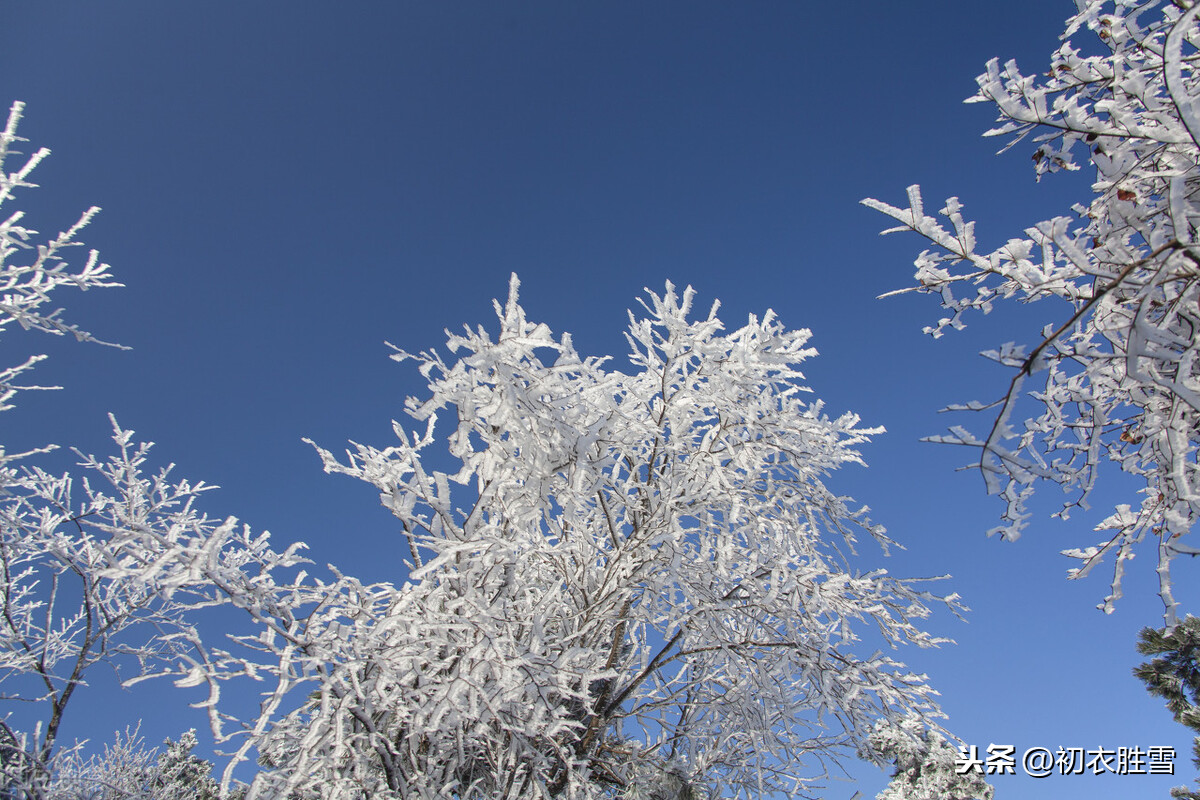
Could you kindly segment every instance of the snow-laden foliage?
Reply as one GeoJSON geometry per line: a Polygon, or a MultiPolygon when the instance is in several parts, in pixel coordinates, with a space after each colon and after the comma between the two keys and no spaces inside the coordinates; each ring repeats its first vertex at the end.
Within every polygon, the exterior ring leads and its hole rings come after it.
{"type": "Polygon", "coordinates": [[[991,430],[981,437],[958,426],[935,440],[982,448],[981,467],[989,490],[1005,498],[1004,524],[994,530],[1013,540],[1028,523],[1027,502],[1038,479],[1056,483],[1072,495],[1059,515],[1086,504],[1104,464],[1113,465],[1145,482],[1138,503],[1120,503],[1096,528],[1104,535],[1097,545],[1063,551],[1080,562],[1069,577],[1083,577],[1109,554],[1115,562],[1111,591],[1100,607],[1109,612],[1120,595],[1123,569],[1143,541],[1155,547],[1160,590],[1168,626],[1178,618],[1169,569],[1174,556],[1200,552],[1184,541],[1200,514],[1200,472],[1196,466],[1200,419],[1200,250],[1196,238],[1200,213],[1200,74],[1197,70],[1200,6],[1190,0],[1076,0],[1077,8],[1045,75],[1024,75],[1014,62],[989,61],[972,101],[995,103],[1001,124],[987,135],[1013,135],[1011,145],[1033,135],[1036,175],[1079,168],[1085,159],[1095,171],[1092,202],[1072,207],[1072,214],[1038,223],[994,250],[981,252],[957,197],[947,200],[939,219],[926,213],[918,187],[910,187],[907,209],[868,199],[863,202],[901,222],[893,231],[916,231],[933,244],[916,259],[916,291],[936,293],[948,314],[925,331],[939,337],[947,328],[962,328],[969,311],[989,312],[997,303],[1061,300],[1061,313],[1031,348],[1008,343],[984,355],[1015,371],[1005,396],[992,404],[968,403],[956,409],[997,410],[991,430]],[[1026,420],[1015,424],[1026,380],[1038,373],[1038,386],[1027,394],[1038,406],[1026,420]]]}
{"type": "Polygon", "coordinates": [[[895,766],[892,781],[877,795],[876,800],[992,800],[994,789],[976,772],[959,773],[955,763],[960,751],[939,733],[925,725],[920,719],[910,717],[894,722],[887,719],[878,723],[869,738],[870,745],[886,759],[892,761],[895,766]]]}
{"type": "Polygon", "coordinates": [[[938,643],[916,625],[932,596],[879,570],[859,573],[848,563],[857,531],[886,544],[883,530],[823,483],[831,469],[861,461],[855,447],[879,429],[863,429],[853,413],[830,419],[800,382],[809,331],[788,331],[771,312],[727,333],[715,312],[691,320],[692,290],[647,294],[643,316],[629,315],[630,373],[578,355],[570,340],[526,319],[514,277],[506,304],[496,304],[500,333],[468,329],[449,338],[450,362],[435,351],[394,356],[417,363],[430,395],[406,402],[408,415],[425,425],[414,434],[395,424],[398,442],[383,449],[356,444],[345,463],[319,449],[327,470],[356,477],[375,485],[400,526],[410,579],[394,592],[377,587],[332,597],[307,624],[318,631],[287,652],[297,682],[317,675],[307,702],[266,731],[261,749],[276,772],[260,779],[251,796],[275,780],[304,797],[635,797],[687,791],[699,796],[793,795],[824,775],[828,760],[856,752],[878,718],[934,710],[925,681],[883,653],[859,652],[859,626],[884,645],[938,643]],[[453,468],[434,460],[439,428],[449,422],[445,437],[453,468]]]}
{"type": "MultiPolygon", "coordinates": [[[[1145,683],[1150,695],[1166,699],[1166,707],[1176,721],[1200,734],[1200,619],[1188,615],[1172,629],[1143,628],[1139,635],[1138,652],[1144,656],[1156,656],[1133,669],[1133,675],[1145,683]]],[[[1180,800],[1200,800],[1200,790],[1181,786],[1171,789],[1171,796],[1180,800]]],[[[1200,735],[1193,739],[1193,764],[1200,769],[1200,735]]]]}

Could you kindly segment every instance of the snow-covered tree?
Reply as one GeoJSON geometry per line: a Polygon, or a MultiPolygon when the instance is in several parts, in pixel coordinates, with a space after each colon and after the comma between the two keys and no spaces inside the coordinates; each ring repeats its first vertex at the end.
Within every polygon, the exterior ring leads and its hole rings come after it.
{"type": "MultiPolygon", "coordinates": [[[[192,753],[198,742],[194,731],[187,731],[176,741],[166,739],[164,749],[158,752],[147,749],[143,738],[135,731],[122,734],[118,734],[113,744],[106,745],[102,753],[84,757],[80,748],[72,748],[56,756],[46,796],[50,800],[219,800],[219,788],[211,773],[212,765],[192,753]]],[[[239,798],[245,794],[239,789],[228,797],[239,798]]]]}
{"type": "MultiPolygon", "coordinates": [[[[147,476],[145,466],[150,444],[133,445],[131,434],[112,422],[119,454],[104,461],[79,454],[85,478],[51,474],[26,458],[34,453],[12,454],[0,447],[0,681],[3,685],[3,719],[0,723],[0,789],[8,799],[46,798],[55,778],[61,729],[70,700],[100,664],[117,670],[128,683],[208,656],[190,614],[209,605],[233,602],[252,605],[246,594],[255,570],[268,573],[296,562],[293,550],[280,555],[268,549],[265,536],[253,538],[232,519],[213,522],[194,509],[195,498],[209,486],[169,480],[170,466],[147,476]]],[[[73,270],[65,259],[81,230],[99,209],[91,208],[73,226],[44,244],[31,244],[37,232],[22,225],[22,212],[11,213],[0,224],[0,332],[15,322],[24,328],[96,342],[95,337],[62,320],[61,310],[45,311],[52,292],[67,285],[82,289],[117,286],[93,250],[82,267],[73,270]]],[[[28,176],[49,151],[39,150],[10,172],[23,104],[14,103],[0,139],[0,206],[9,202],[15,189],[32,187],[28,176]]],[[[0,412],[12,408],[10,401],[20,390],[45,387],[18,386],[17,379],[44,357],[36,356],[0,372],[0,412]]]]}
{"type": "Polygon", "coordinates": [[[1005,523],[993,531],[1014,540],[1028,523],[1026,504],[1038,480],[1053,482],[1072,494],[1059,515],[1086,504],[1106,463],[1144,481],[1139,502],[1122,503],[1096,527],[1104,536],[1097,545],[1063,551],[1080,562],[1069,577],[1082,577],[1110,554],[1115,562],[1111,591],[1100,607],[1109,612],[1120,595],[1123,569],[1143,542],[1155,549],[1160,591],[1168,627],[1178,618],[1169,569],[1174,556],[1200,552],[1184,541],[1200,514],[1200,326],[1200,250],[1196,238],[1200,214],[1200,60],[1200,4],[1187,0],[1075,0],[1078,7],[1044,75],[1024,75],[1013,62],[990,61],[972,101],[994,103],[1001,123],[987,135],[1012,135],[1012,144],[1033,135],[1036,175],[1079,169],[1085,159],[1096,172],[1091,201],[1073,206],[1071,214],[1038,223],[993,250],[982,250],[957,198],[950,198],[940,212],[945,221],[927,214],[918,187],[910,187],[906,209],[869,199],[863,202],[898,220],[898,230],[918,232],[933,245],[917,258],[916,286],[903,290],[936,293],[948,314],[925,331],[935,336],[964,325],[967,314],[1011,302],[1056,301],[1057,314],[1030,348],[1009,343],[984,354],[1014,371],[1007,391],[996,401],[955,407],[995,414],[990,430],[979,436],[959,426],[937,440],[981,449],[980,467],[990,490],[1006,500],[1005,523]],[[1026,381],[1037,374],[1032,411],[1020,424],[1026,381]]]}
{"type": "MultiPolygon", "coordinates": [[[[1145,683],[1150,694],[1165,699],[1167,708],[1176,720],[1200,734],[1200,619],[1189,615],[1172,629],[1160,629],[1144,628],[1140,633],[1137,649],[1140,654],[1156,657],[1134,668],[1133,674],[1145,683]]],[[[1172,796],[1184,800],[1200,800],[1200,792],[1183,787],[1177,787],[1171,791],[1172,796]]],[[[1193,742],[1193,764],[1200,768],[1200,735],[1193,742]]]]}
{"type": "Polygon", "coordinates": [[[868,739],[871,747],[884,758],[895,764],[892,780],[877,796],[876,800],[992,800],[994,789],[976,772],[959,773],[955,763],[960,751],[934,729],[930,728],[919,719],[910,717],[896,722],[885,720],[878,723],[868,739]]]}
{"type": "Polygon", "coordinates": [[[916,625],[933,596],[878,569],[861,572],[852,563],[856,532],[887,545],[883,529],[824,484],[829,471],[860,459],[855,447],[872,434],[852,413],[830,419],[819,401],[808,401],[797,364],[812,355],[806,330],[787,330],[771,312],[727,333],[715,311],[692,319],[693,290],[647,293],[643,316],[629,315],[629,373],[577,353],[569,336],[526,320],[514,275],[506,304],[496,304],[498,336],[470,327],[448,339],[452,361],[437,352],[397,353],[395,359],[416,361],[430,394],[407,400],[406,413],[424,426],[414,434],[395,423],[398,441],[385,449],[356,444],[345,462],[319,448],[327,470],[369,481],[398,521],[409,580],[396,589],[339,583],[310,615],[272,641],[294,684],[310,684],[308,702],[260,729],[259,746],[271,770],[253,785],[250,796],[544,798],[797,795],[822,777],[828,764],[856,752],[880,718],[934,710],[927,684],[889,656],[861,650],[860,635],[886,645],[938,643],[916,625]]]}

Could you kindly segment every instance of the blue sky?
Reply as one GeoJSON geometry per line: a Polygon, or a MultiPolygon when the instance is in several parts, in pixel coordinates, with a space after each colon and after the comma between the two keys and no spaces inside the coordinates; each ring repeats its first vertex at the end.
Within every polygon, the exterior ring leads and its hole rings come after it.
{"type": "MultiPolygon", "coordinates": [[[[1059,747],[1176,746],[1178,776],[997,777],[1000,797],[1101,799],[1159,795],[1192,778],[1189,737],[1130,675],[1137,630],[1162,620],[1148,553],[1133,563],[1119,610],[1107,618],[1093,607],[1107,592],[1106,572],[1068,584],[1061,549],[1093,543],[1089,529],[1128,488],[1115,477],[1098,489],[1092,516],[1067,525],[1040,516],[1014,545],[985,538],[1002,508],[972,472],[954,472],[971,454],[917,441],[955,422],[936,412],[949,402],[994,399],[1009,377],[974,354],[1006,340],[1028,341],[1061,307],[1014,308],[936,343],[920,332],[939,312],[929,297],[874,298],[909,281],[918,239],[875,235],[889,221],[857,204],[865,195],[900,203],[907,184],[921,182],[929,203],[959,194],[985,242],[999,241],[1087,196],[1088,175],[1034,181],[1026,147],[997,158],[1000,141],[979,138],[994,116],[986,105],[961,105],[988,57],[1016,58],[1029,71],[1044,65],[1074,4],[1060,0],[864,2],[845,7],[795,0],[660,2],[232,2],[0,1],[0,103],[27,102],[21,134],[54,151],[18,204],[34,227],[53,234],[93,203],[105,209],[85,235],[128,288],[56,298],[83,327],[131,352],[12,334],[5,363],[48,352],[37,379],[67,388],[26,397],[5,419],[4,441],[14,448],[50,441],[105,453],[109,410],[188,477],[222,485],[206,509],[311,545],[312,558],[377,581],[402,577],[391,523],[370,487],[323,474],[304,436],[336,451],[346,439],[385,445],[404,397],[422,388],[414,369],[388,361],[384,340],[414,351],[443,343],[442,328],[492,321],[490,304],[517,271],[528,315],[572,334],[582,354],[624,353],[624,315],[644,286],[693,284],[703,304],[719,296],[727,324],[772,306],[789,326],[812,328],[818,355],[805,372],[831,412],[853,410],[889,431],[863,450],[870,468],[847,468],[832,485],[866,503],[907,549],[884,564],[897,576],[949,574],[973,611],[964,624],[943,613],[930,626],[959,645],[900,655],[941,689],[951,729],[972,744],[1059,747]]],[[[204,722],[165,686],[127,693],[97,683],[71,707],[70,732],[100,738],[141,717],[151,742],[204,722]]],[[[1184,611],[1196,609],[1195,568],[1176,566],[1184,611]]],[[[867,799],[885,783],[883,773],[850,765],[867,799]]],[[[856,785],[846,783],[825,796],[848,799],[856,785]]]]}

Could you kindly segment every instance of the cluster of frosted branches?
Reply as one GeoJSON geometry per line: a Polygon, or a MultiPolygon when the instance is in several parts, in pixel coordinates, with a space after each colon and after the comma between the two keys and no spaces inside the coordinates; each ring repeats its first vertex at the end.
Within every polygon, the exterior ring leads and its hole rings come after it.
{"type": "Polygon", "coordinates": [[[998,410],[990,432],[980,437],[958,426],[935,440],[982,448],[981,467],[989,489],[1007,500],[1004,524],[995,530],[1014,540],[1028,523],[1026,504],[1038,480],[1054,482],[1073,495],[1059,515],[1086,505],[1104,463],[1144,480],[1139,504],[1121,504],[1097,528],[1104,536],[1096,546],[1063,551],[1080,562],[1069,577],[1082,577],[1109,554],[1116,561],[1110,594],[1099,607],[1109,612],[1120,595],[1123,570],[1143,541],[1156,546],[1160,590],[1168,626],[1177,619],[1169,569],[1174,556],[1200,552],[1184,542],[1200,514],[1200,476],[1196,456],[1200,437],[1200,247],[1196,241],[1200,210],[1200,86],[1200,6],[1188,0],[1076,0],[1078,8],[1045,75],[1024,76],[1014,63],[989,62],[973,101],[995,103],[1001,124],[987,135],[1013,135],[1012,144],[1033,135],[1036,174],[1079,169],[1084,156],[1096,171],[1091,203],[1073,207],[1073,215],[1041,222],[992,252],[978,251],[973,224],[964,220],[958,198],[948,199],[939,219],[925,213],[918,187],[910,187],[907,209],[868,199],[864,202],[901,222],[899,230],[919,232],[935,246],[918,256],[915,291],[936,293],[949,314],[925,331],[939,337],[947,327],[960,328],[968,311],[989,312],[996,302],[1059,299],[1066,309],[1031,350],[1010,344],[984,354],[1016,372],[1005,395],[993,404],[969,403],[955,409],[998,410]],[[1030,396],[1039,409],[1020,424],[1013,423],[1027,377],[1045,375],[1030,396]],[[1088,55],[1076,41],[1085,29],[1095,35],[1088,55]]]}
{"type": "MultiPolygon", "coordinates": [[[[68,248],[80,246],[75,238],[100,209],[92,207],[70,228],[44,244],[32,245],[29,240],[38,233],[22,225],[23,212],[13,212],[0,222],[0,333],[14,321],[25,329],[33,329],[57,335],[69,334],[81,341],[98,341],[88,333],[61,320],[61,309],[43,310],[53,289],[66,285],[82,289],[121,286],[111,280],[108,265],[100,263],[96,251],[91,251],[84,266],[73,272],[64,258],[68,248]]],[[[15,189],[36,186],[27,180],[32,171],[50,152],[44,148],[38,150],[13,172],[6,171],[12,155],[19,155],[13,146],[25,140],[15,134],[25,105],[18,102],[11,107],[4,130],[0,134],[0,207],[9,201],[15,189]]],[[[0,411],[12,408],[8,401],[21,389],[46,388],[15,385],[14,380],[46,357],[39,355],[31,357],[21,364],[0,369],[0,411]]],[[[6,455],[0,448],[0,467],[20,455],[6,455]]]]}
{"type": "Polygon", "coordinates": [[[407,401],[408,414],[428,426],[418,435],[395,426],[400,442],[383,450],[357,444],[345,465],[320,449],[327,468],[374,484],[403,529],[411,578],[396,594],[362,594],[359,615],[323,642],[346,653],[325,661],[330,672],[310,701],[274,726],[263,747],[268,761],[290,776],[289,789],[332,797],[571,797],[632,796],[654,776],[670,776],[712,796],[793,795],[824,775],[827,763],[863,744],[875,719],[914,710],[932,712],[929,687],[885,654],[856,654],[858,623],[869,624],[882,643],[936,644],[916,626],[932,596],[880,571],[852,572],[838,547],[850,553],[858,529],[885,543],[884,533],[822,483],[827,471],[859,459],[854,447],[873,433],[850,414],[830,420],[817,402],[805,402],[797,363],[810,355],[807,331],[788,331],[769,313],[728,334],[715,314],[689,321],[693,292],[649,294],[642,319],[630,315],[631,375],[604,368],[605,359],[580,358],[569,339],[525,319],[514,278],[495,341],[482,328],[449,337],[452,364],[433,352],[395,357],[417,360],[431,396],[407,401]],[[452,419],[447,442],[457,470],[437,471],[425,463],[439,414],[452,419]]]}
{"type": "MultiPolygon", "coordinates": [[[[221,665],[204,673],[210,697],[196,706],[208,709],[215,734],[224,739],[217,707],[220,680],[248,673],[244,658],[231,668],[227,652],[208,646],[194,624],[197,611],[227,603],[246,609],[258,620],[266,616],[261,607],[268,606],[273,623],[295,610],[278,607],[282,595],[290,594],[276,585],[274,577],[300,562],[297,544],[280,554],[270,549],[267,534],[253,535],[233,518],[213,521],[193,508],[196,497],[211,486],[169,480],[170,466],[150,475],[144,471],[150,444],[131,445],[132,434],[113,422],[118,454],[104,461],[81,455],[84,477],[78,481],[27,466],[9,486],[10,498],[0,506],[0,682],[5,683],[5,701],[34,701],[47,715],[21,757],[5,761],[12,780],[33,787],[50,777],[43,767],[51,763],[65,708],[94,666],[104,663],[124,671],[126,686],[160,674],[192,674],[202,664],[221,665]]],[[[31,798],[41,793],[28,788],[31,798]]]]}

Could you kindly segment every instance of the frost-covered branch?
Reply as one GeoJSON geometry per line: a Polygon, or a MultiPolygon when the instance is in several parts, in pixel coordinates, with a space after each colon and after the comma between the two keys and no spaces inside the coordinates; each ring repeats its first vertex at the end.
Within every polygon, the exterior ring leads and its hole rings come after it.
{"type": "Polygon", "coordinates": [[[1106,537],[1096,546],[1063,551],[1081,563],[1068,576],[1083,577],[1108,553],[1116,561],[1110,594],[1099,607],[1109,612],[1120,596],[1124,566],[1146,539],[1154,540],[1161,598],[1168,626],[1177,618],[1169,568],[1175,556],[1200,552],[1185,542],[1200,512],[1200,474],[1196,465],[1200,415],[1200,250],[1197,239],[1200,150],[1195,137],[1200,81],[1195,58],[1200,37],[1196,6],[1189,2],[1076,0],[1078,7],[1045,76],[1025,76],[1014,63],[989,62],[972,102],[991,102],[999,109],[999,125],[987,135],[1012,135],[1010,146],[1033,134],[1036,175],[1081,168],[1076,159],[1084,155],[1096,172],[1091,203],[1072,207],[1073,214],[1038,223],[992,252],[978,250],[973,223],[964,220],[958,198],[948,199],[939,219],[926,214],[918,187],[910,187],[907,209],[868,199],[864,203],[901,223],[888,231],[916,231],[934,246],[917,257],[916,285],[903,291],[936,293],[949,314],[925,330],[936,338],[948,328],[962,328],[969,312],[987,312],[1003,301],[1062,301],[1061,321],[1047,325],[1031,350],[1010,344],[984,354],[1017,372],[1004,395],[993,403],[968,403],[955,409],[998,410],[989,434],[982,439],[958,427],[935,440],[978,447],[988,490],[1005,498],[1004,524],[992,531],[1014,540],[1028,524],[1027,502],[1038,479],[1057,483],[1073,495],[1058,516],[1087,505],[1104,463],[1136,476],[1144,483],[1139,504],[1123,503],[1096,527],[1106,537]],[[1013,425],[1013,414],[1026,405],[1022,382],[1043,373],[1029,417],[1013,425]],[[1098,38],[1102,54],[1084,56],[1074,40],[1086,28],[1098,38]]]}

